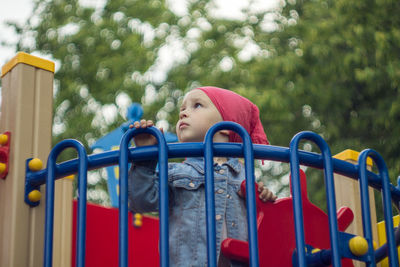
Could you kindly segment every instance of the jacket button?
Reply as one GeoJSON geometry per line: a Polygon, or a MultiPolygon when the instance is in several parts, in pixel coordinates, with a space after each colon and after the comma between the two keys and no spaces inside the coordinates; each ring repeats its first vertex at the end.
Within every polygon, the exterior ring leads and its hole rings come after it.
{"type": "Polygon", "coordinates": [[[225,172],[222,168],[220,171],[219,169],[219,174],[224,174],[225,172]]]}
{"type": "Polygon", "coordinates": [[[223,189],[219,189],[218,188],[217,193],[221,194],[225,191],[223,189]]]}
{"type": "Polygon", "coordinates": [[[215,218],[217,219],[215,220],[221,220],[222,218],[223,217],[219,214],[217,214],[215,218]]]}
{"type": "Polygon", "coordinates": [[[190,182],[189,185],[189,187],[194,188],[195,186],[196,185],[192,182],[190,182]]]}

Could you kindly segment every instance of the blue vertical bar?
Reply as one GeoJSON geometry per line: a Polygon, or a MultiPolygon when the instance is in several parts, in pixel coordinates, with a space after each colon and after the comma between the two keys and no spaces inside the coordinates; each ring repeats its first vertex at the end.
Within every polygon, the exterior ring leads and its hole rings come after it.
{"type": "Polygon", "coordinates": [[[300,180],[299,161],[297,151],[298,145],[301,137],[294,138],[298,135],[296,135],[292,140],[290,144],[290,167],[291,173],[292,195],[294,212],[295,228],[295,232],[297,252],[297,258],[298,266],[303,267],[307,266],[305,254],[305,246],[304,227],[302,207],[301,189],[300,184],[300,180]]]}
{"type": "MultiPolygon", "coordinates": [[[[392,210],[391,199],[390,184],[388,172],[386,164],[380,154],[374,150],[370,149],[366,149],[361,152],[359,156],[359,170],[360,178],[367,180],[366,167],[366,162],[368,155],[372,158],[377,165],[379,171],[379,175],[382,180],[382,194],[384,214],[389,257],[390,267],[397,267],[399,266],[397,249],[394,234],[394,228],[392,218],[392,210]]],[[[364,220],[368,220],[368,218],[363,218],[363,224],[364,220]]],[[[367,203],[364,204],[367,205],[367,203]]]]}
{"type": "Polygon", "coordinates": [[[78,153],[78,193],[79,191],[78,200],[78,212],[77,235],[76,267],[82,267],[85,265],[86,237],[86,200],[87,178],[87,164],[88,160],[86,151],[83,145],[79,141],[68,139],[57,144],[52,150],[49,155],[47,163],[46,189],[45,234],[44,257],[44,266],[48,267],[52,266],[53,246],[54,213],[54,184],[55,178],[56,160],[59,154],[65,149],[71,147],[75,148],[78,153]]]}
{"type": "Polygon", "coordinates": [[[292,190],[295,221],[295,228],[297,252],[297,258],[299,266],[307,266],[305,251],[304,224],[303,221],[302,205],[299,167],[298,150],[298,146],[301,139],[306,139],[312,141],[317,144],[321,151],[324,165],[324,173],[326,189],[327,199],[329,226],[331,248],[332,250],[332,265],[335,267],[341,266],[339,244],[338,224],[336,214],[336,205],[334,187],[332,162],[331,153],[329,147],[321,137],[313,132],[305,131],[295,135],[291,141],[290,146],[290,165],[292,177],[292,190]]]}
{"type": "Polygon", "coordinates": [[[86,152],[82,145],[82,150],[85,151],[83,156],[79,156],[80,163],[78,169],[78,207],[77,230],[77,249],[76,256],[77,254],[76,263],[76,267],[81,267],[85,266],[86,241],[86,225],[87,191],[87,159],[86,152]]]}
{"type": "Polygon", "coordinates": [[[205,142],[204,152],[205,164],[205,185],[206,207],[206,218],[207,240],[207,254],[208,266],[217,266],[216,247],[216,233],[215,216],[215,212],[214,183],[214,177],[213,158],[212,139],[211,132],[212,128],[210,128],[206,135],[205,142]],[[206,137],[211,136],[210,139],[206,137]]]}
{"type": "Polygon", "coordinates": [[[253,148],[251,140],[249,136],[245,130],[241,135],[243,141],[243,145],[245,162],[246,188],[246,195],[247,213],[248,221],[249,243],[250,266],[255,267],[259,266],[258,236],[257,231],[257,224],[256,201],[256,195],[254,171],[254,161],[253,148]]]}
{"type": "Polygon", "coordinates": [[[366,264],[367,267],[371,267],[376,266],[375,260],[374,259],[373,238],[371,221],[370,204],[368,185],[368,178],[366,174],[367,170],[366,160],[368,155],[364,152],[359,155],[359,163],[358,170],[360,182],[359,186],[360,190],[361,198],[362,218],[364,236],[368,243],[368,255],[370,255],[369,260],[366,264]]]}
{"type": "Polygon", "coordinates": [[[119,267],[128,267],[128,170],[129,152],[128,148],[131,140],[135,135],[145,133],[151,134],[155,136],[158,142],[159,177],[160,185],[159,191],[160,231],[160,265],[164,267],[169,266],[169,244],[168,231],[169,227],[168,220],[168,171],[168,148],[163,134],[156,127],[150,127],[146,129],[129,129],[124,135],[121,140],[120,146],[119,169],[120,196],[119,197],[119,267]]]}
{"type": "Polygon", "coordinates": [[[169,267],[169,203],[169,198],[168,191],[169,193],[168,182],[168,148],[164,136],[161,132],[157,130],[157,135],[159,154],[158,153],[159,181],[159,191],[160,199],[159,197],[160,223],[160,267],[169,267]]]}
{"type": "Polygon", "coordinates": [[[216,243],[215,238],[216,234],[215,225],[214,189],[213,149],[212,145],[213,137],[217,131],[223,130],[225,129],[235,131],[241,136],[243,143],[243,152],[245,160],[246,188],[246,199],[248,223],[250,266],[259,266],[258,247],[257,224],[256,218],[255,185],[254,170],[253,159],[254,161],[253,148],[250,136],[244,128],[238,124],[233,122],[220,122],[211,127],[208,131],[205,138],[204,145],[205,169],[206,205],[207,235],[208,266],[216,266],[217,261],[216,256],[216,243]]]}

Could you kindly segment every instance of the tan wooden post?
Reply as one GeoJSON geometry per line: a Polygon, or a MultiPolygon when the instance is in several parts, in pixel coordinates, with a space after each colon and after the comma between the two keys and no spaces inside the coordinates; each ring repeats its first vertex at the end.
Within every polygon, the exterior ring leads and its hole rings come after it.
{"type": "MultiPolygon", "coordinates": [[[[31,208],[24,201],[25,165],[26,159],[36,157],[41,159],[45,162],[51,148],[52,126],[52,110],[54,67],[54,63],[25,53],[20,52],[12,60],[2,67],[2,87],[0,125],[0,134],[6,131],[11,132],[9,173],[5,179],[0,179],[0,266],[43,266],[44,224],[45,201],[43,196],[39,206],[31,208]]],[[[55,225],[60,223],[60,219],[70,221],[71,218],[60,218],[58,208],[55,214],[55,225]]],[[[59,243],[68,241],[68,239],[60,241],[58,235],[55,230],[54,247],[59,243]]],[[[56,197],[55,207],[60,206],[60,197],[56,197]]],[[[63,246],[68,246],[68,259],[70,263],[70,243],[63,246]]],[[[64,229],[69,235],[69,241],[71,234],[70,229],[64,229]]],[[[45,187],[41,186],[41,190],[44,197],[45,187]]],[[[72,198],[72,188],[71,190],[70,203],[72,198]]],[[[62,266],[58,264],[54,266],[62,266]]]]}
{"type": "MultiPolygon", "coordinates": [[[[335,188],[336,200],[337,207],[345,206],[351,208],[354,214],[354,220],[346,230],[346,232],[363,237],[362,214],[360,195],[359,181],[334,173],[335,188]]],[[[377,222],[375,202],[374,191],[370,186],[369,191],[370,205],[371,217],[371,221],[374,241],[378,243],[377,222]]],[[[334,158],[340,159],[351,163],[356,164],[358,160],[359,152],[352,150],[348,149],[334,156],[334,158]]],[[[372,161],[369,157],[367,163],[369,171],[372,167],[372,161]]],[[[364,266],[365,264],[358,261],[353,261],[355,266],[364,266]]]]}
{"type": "Polygon", "coordinates": [[[67,267],[71,267],[72,237],[72,221],[73,213],[72,215],[73,205],[73,185],[72,181],[74,176],[70,176],[56,181],[55,186],[55,194],[54,217],[54,225],[53,262],[53,266],[67,267]]]}

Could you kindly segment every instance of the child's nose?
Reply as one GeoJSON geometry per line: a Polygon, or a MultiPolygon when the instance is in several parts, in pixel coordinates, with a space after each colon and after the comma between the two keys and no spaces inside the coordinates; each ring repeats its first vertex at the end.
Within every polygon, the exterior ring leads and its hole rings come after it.
{"type": "Polygon", "coordinates": [[[185,110],[181,111],[180,110],[179,117],[181,119],[187,117],[187,111],[185,110]]]}

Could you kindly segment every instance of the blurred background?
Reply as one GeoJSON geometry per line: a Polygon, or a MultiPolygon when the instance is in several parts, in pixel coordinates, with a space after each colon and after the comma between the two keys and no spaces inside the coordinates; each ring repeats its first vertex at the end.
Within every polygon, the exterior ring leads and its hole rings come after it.
{"type": "MultiPolygon", "coordinates": [[[[321,135],[328,142],[333,155],[349,148],[358,151],[371,147],[381,153],[389,167],[392,183],[396,185],[400,169],[400,93],[400,2],[387,0],[364,1],[332,0],[256,0],[216,1],[196,0],[163,1],[155,0],[45,0],[24,1],[18,0],[6,4],[7,9],[1,9],[0,59],[2,64],[15,55],[16,51],[23,51],[52,60],[56,63],[54,98],[53,144],[65,138],[76,138],[89,147],[98,139],[126,122],[126,111],[131,103],[140,103],[144,110],[144,117],[155,121],[158,126],[173,133],[178,116],[177,108],[186,91],[199,86],[212,85],[229,89],[245,96],[258,105],[264,127],[271,144],[288,147],[292,137],[300,131],[311,130],[321,135]]],[[[256,167],[256,176],[266,182],[278,196],[288,196],[288,163],[267,162],[256,167]]],[[[89,200],[107,205],[106,173],[99,171],[90,175],[89,200]]],[[[309,198],[324,207],[323,173],[307,170],[309,198]]],[[[312,143],[301,143],[301,149],[319,152],[312,143]]],[[[65,158],[74,157],[73,153],[66,152],[65,158]]]]}

